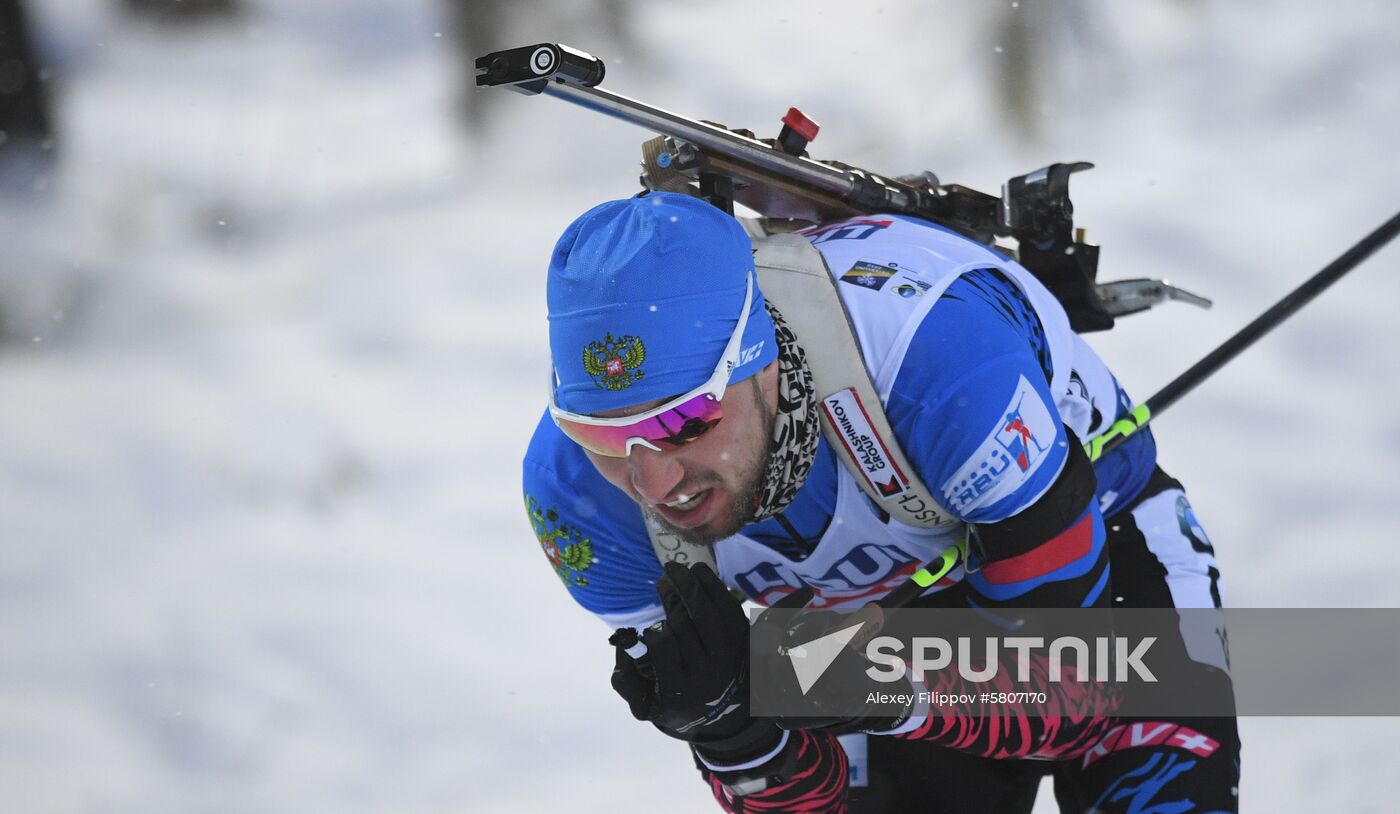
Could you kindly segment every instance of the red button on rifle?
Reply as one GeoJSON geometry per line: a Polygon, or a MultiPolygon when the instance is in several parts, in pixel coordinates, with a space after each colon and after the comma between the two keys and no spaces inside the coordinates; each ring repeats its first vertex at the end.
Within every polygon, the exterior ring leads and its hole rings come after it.
{"type": "Polygon", "coordinates": [[[777,139],[779,146],[786,152],[793,155],[801,155],[810,141],[815,138],[819,130],[819,125],[807,117],[797,107],[790,107],[787,113],[782,120],[784,126],[777,139]]]}

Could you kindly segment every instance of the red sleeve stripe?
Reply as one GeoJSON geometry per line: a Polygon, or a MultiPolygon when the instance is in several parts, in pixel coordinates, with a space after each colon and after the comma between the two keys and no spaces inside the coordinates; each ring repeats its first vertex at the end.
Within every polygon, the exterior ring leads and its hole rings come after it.
{"type": "Polygon", "coordinates": [[[1010,558],[989,563],[982,569],[981,578],[987,582],[1000,585],[1021,582],[1046,575],[1071,564],[1089,554],[1093,548],[1094,517],[1087,511],[1078,521],[1054,537],[1026,553],[1010,558]]]}

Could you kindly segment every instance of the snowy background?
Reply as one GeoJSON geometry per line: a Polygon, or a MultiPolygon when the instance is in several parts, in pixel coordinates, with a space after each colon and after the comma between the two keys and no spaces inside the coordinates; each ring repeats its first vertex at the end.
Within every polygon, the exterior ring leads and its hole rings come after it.
{"type": "MultiPolygon", "coordinates": [[[[540,411],[546,354],[542,276],[554,238],[585,207],[633,192],[642,131],[544,98],[464,96],[474,127],[463,126],[465,64],[444,6],[423,0],[250,0],[243,16],[212,26],[154,27],[98,0],[39,0],[29,5],[57,104],[60,163],[0,192],[0,812],[186,813],[713,811],[684,751],[632,720],[608,686],[607,630],[573,606],[534,541],[520,504],[518,459],[540,411]]],[[[790,103],[825,125],[812,152],[893,173],[923,169],[983,189],[1052,161],[1090,159],[1099,166],[1073,181],[1079,221],[1102,246],[1101,279],[1159,275],[1216,299],[1213,311],[1170,305],[1092,340],[1135,394],[1144,398],[1400,206],[1400,9],[1390,2],[1177,2],[955,3],[635,3],[626,30],[597,21],[598,3],[556,1],[512,11],[487,48],[561,39],[605,58],[610,89],[685,113],[771,133],[790,103]],[[1035,92],[1013,117],[1003,102],[1018,60],[1030,54],[1035,92]]],[[[1388,248],[1155,424],[1165,467],[1185,482],[1218,550],[1231,605],[1262,606],[1400,606],[1393,514],[1400,469],[1395,303],[1400,300],[1400,247],[1388,248]]],[[[1390,811],[1400,794],[1394,763],[1400,720],[1243,720],[1246,811],[1390,811]]]]}

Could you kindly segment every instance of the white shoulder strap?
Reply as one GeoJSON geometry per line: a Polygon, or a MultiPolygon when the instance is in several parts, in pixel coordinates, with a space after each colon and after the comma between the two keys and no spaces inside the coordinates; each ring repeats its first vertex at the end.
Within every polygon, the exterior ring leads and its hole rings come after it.
{"type": "Polygon", "coordinates": [[[862,358],[855,333],[821,253],[799,235],[776,235],[754,240],[758,281],[764,296],[774,302],[804,349],[821,405],[821,423],[826,438],[868,496],[895,519],[925,529],[959,523],[942,511],[900,448],[862,358]]]}

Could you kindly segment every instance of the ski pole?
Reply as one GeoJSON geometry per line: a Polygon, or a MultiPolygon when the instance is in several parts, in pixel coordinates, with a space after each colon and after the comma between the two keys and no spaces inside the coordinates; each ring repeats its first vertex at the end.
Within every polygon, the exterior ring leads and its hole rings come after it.
{"type": "Polygon", "coordinates": [[[1385,245],[1400,233],[1400,213],[1398,213],[1294,290],[1144,402],[1133,408],[1128,416],[1114,423],[1108,431],[1084,444],[1091,461],[1096,461],[1123,442],[1239,354],[1385,245]]]}

